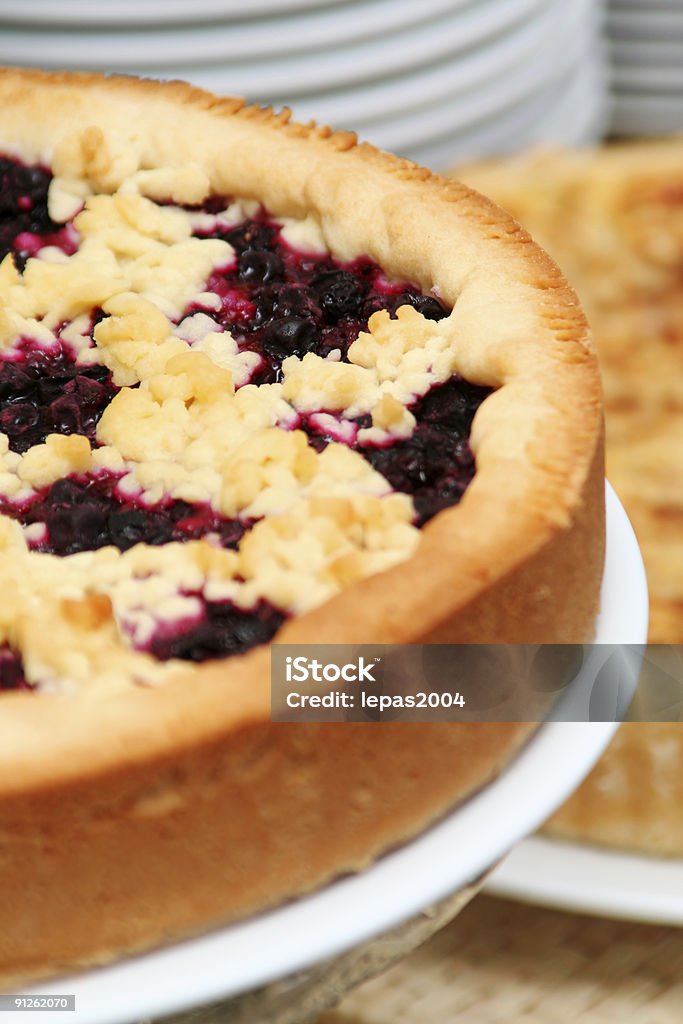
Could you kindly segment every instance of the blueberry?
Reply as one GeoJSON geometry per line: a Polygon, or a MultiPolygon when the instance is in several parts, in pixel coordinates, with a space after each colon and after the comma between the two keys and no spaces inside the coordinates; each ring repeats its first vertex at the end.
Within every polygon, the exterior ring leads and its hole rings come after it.
{"type": "Polygon", "coordinates": [[[108,519],[108,526],[111,543],[121,550],[124,551],[137,544],[145,541],[147,532],[147,514],[142,509],[131,509],[129,510],[117,510],[110,513],[108,519]]]}
{"type": "Polygon", "coordinates": [[[282,277],[284,269],[281,258],[275,253],[266,251],[250,249],[242,253],[238,259],[238,277],[247,284],[267,283],[282,277]]]}
{"type": "Polygon", "coordinates": [[[343,317],[358,317],[367,291],[367,286],[352,274],[345,271],[330,271],[320,275],[314,279],[313,284],[318,293],[323,314],[327,323],[335,323],[343,317]]]}
{"type": "Polygon", "coordinates": [[[44,406],[48,406],[62,394],[64,389],[62,378],[56,375],[52,377],[45,377],[34,382],[33,387],[40,405],[44,406]]]}
{"type": "Polygon", "coordinates": [[[308,320],[295,316],[281,318],[273,321],[263,334],[262,346],[265,352],[274,358],[280,360],[292,355],[302,357],[308,352],[315,348],[317,334],[315,326],[308,320]]]}
{"type": "Polygon", "coordinates": [[[25,679],[23,663],[19,654],[6,645],[0,648],[0,690],[32,689],[33,687],[25,679]]]}
{"type": "Polygon", "coordinates": [[[297,316],[317,320],[321,313],[320,307],[315,298],[308,288],[300,285],[285,285],[279,289],[276,299],[275,309],[279,317],[297,316]]]}
{"type": "Polygon", "coordinates": [[[267,250],[272,248],[278,229],[274,226],[249,220],[238,227],[222,235],[233,247],[239,254],[248,249],[255,250],[267,250]]]}
{"type": "MultiPolygon", "coordinates": [[[[28,260],[31,256],[31,252],[23,249],[18,249],[13,251],[14,261],[17,271],[21,274],[23,274],[28,260]]],[[[0,260],[3,255],[10,251],[12,245],[10,245],[5,248],[0,244],[0,260]]]]}
{"type": "Polygon", "coordinates": [[[57,509],[47,516],[46,523],[51,544],[59,553],[68,554],[86,550],[94,550],[107,544],[109,540],[106,512],[94,502],[85,502],[81,504],[74,504],[67,508],[57,509]]]}
{"type": "Polygon", "coordinates": [[[46,188],[49,181],[49,175],[47,171],[39,167],[34,166],[24,167],[24,182],[25,186],[30,193],[40,192],[46,188]]]}
{"type": "Polygon", "coordinates": [[[165,514],[161,512],[151,512],[147,511],[146,516],[147,521],[146,530],[145,543],[152,545],[161,545],[167,543],[173,539],[173,525],[169,517],[165,514]]]}
{"type": "Polygon", "coordinates": [[[221,539],[221,545],[226,548],[236,549],[238,545],[245,533],[248,525],[236,520],[227,520],[221,524],[218,531],[221,539]]]}
{"type": "Polygon", "coordinates": [[[79,404],[76,397],[65,394],[51,403],[48,410],[51,424],[51,428],[54,432],[63,434],[82,433],[84,428],[79,404]]]}
{"type": "Polygon", "coordinates": [[[177,500],[168,508],[167,512],[174,525],[178,525],[181,520],[194,516],[197,510],[195,506],[183,500],[177,500]]]}
{"type": "Polygon", "coordinates": [[[410,305],[426,318],[435,321],[440,320],[448,316],[448,311],[435,298],[411,292],[407,292],[404,297],[405,303],[410,305]]]}
{"type": "Polygon", "coordinates": [[[90,406],[97,406],[105,404],[110,398],[107,388],[101,383],[82,374],[78,374],[71,380],[67,382],[64,388],[65,393],[75,395],[82,404],[90,406]]]}
{"type": "Polygon", "coordinates": [[[253,327],[257,329],[266,326],[274,317],[278,299],[279,289],[277,285],[273,286],[265,286],[259,289],[254,296],[254,301],[256,308],[253,320],[253,327]]]}
{"type": "Polygon", "coordinates": [[[261,288],[255,296],[256,312],[253,323],[256,329],[270,325],[271,321],[293,316],[316,320],[320,317],[320,307],[307,289],[302,286],[286,284],[280,285],[275,284],[261,288]]]}
{"type": "Polygon", "coordinates": [[[34,405],[27,402],[9,404],[0,414],[0,426],[3,432],[15,435],[20,435],[32,429],[38,424],[40,417],[39,411],[34,405]]]}
{"type": "Polygon", "coordinates": [[[0,368],[0,401],[10,398],[15,399],[22,397],[28,397],[35,389],[35,381],[19,367],[12,363],[3,363],[0,368]]]}
{"type": "Polygon", "coordinates": [[[391,312],[395,312],[390,296],[375,293],[368,296],[362,304],[360,313],[362,319],[367,321],[375,312],[387,309],[391,312]]]}
{"type": "Polygon", "coordinates": [[[50,489],[45,502],[56,509],[61,508],[68,508],[85,499],[86,490],[84,486],[71,479],[65,478],[55,482],[50,489]]]}
{"type": "Polygon", "coordinates": [[[434,388],[419,402],[418,413],[421,421],[432,423],[449,431],[462,430],[467,428],[467,419],[470,408],[467,396],[453,388],[446,385],[440,388],[434,388]]]}
{"type": "Polygon", "coordinates": [[[77,404],[79,410],[83,434],[93,430],[106,406],[112,397],[113,389],[109,389],[100,382],[78,374],[74,379],[68,381],[64,387],[64,397],[77,404]]]}

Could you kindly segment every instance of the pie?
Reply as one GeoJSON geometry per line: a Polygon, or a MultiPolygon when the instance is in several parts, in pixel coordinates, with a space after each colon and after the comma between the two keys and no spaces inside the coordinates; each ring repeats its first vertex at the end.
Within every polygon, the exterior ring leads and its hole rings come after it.
{"type": "Polygon", "coordinates": [[[1,223],[0,308],[0,585],[11,599],[2,607],[0,749],[0,958],[6,978],[27,977],[109,959],[261,910],[362,866],[420,830],[501,770],[534,727],[524,723],[277,724],[270,720],[269,643],[580,642],[592,638],[598,606],[604,542],[602,411],[595,357],[578,302],[555,266],[513,221],[481,196],[338,133],[172,83],[7,71],[0,76],[1,223]]]}
{"type": "MultiPolygon", "coordinates": [[[[457,170],[464,180],[487,193],[513,214],[558,261],[578,291],[594,332],[603,374],[606,414],[607,472],[633,524],[644,556],[650,592],[650,642],[655,645],[683,644],[683,291],[680,280],[683,261],[683,145],[679,138],[607,146],[593,151],[537,152],[457,170]]],[[[665,855],[683,856],[683,726],[668,714],[663,689],[683,680],[683,664],[677,649],[664,647],[648,651],[643,682],[645,722],[626,722],[588,779],[552,819],[547,829],[555,835],[665,855]]]]}

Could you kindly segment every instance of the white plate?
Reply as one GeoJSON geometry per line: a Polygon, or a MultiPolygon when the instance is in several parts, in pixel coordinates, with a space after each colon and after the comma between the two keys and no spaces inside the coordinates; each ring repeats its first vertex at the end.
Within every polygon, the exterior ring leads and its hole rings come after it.
{"type": "Polygon", "coordinates": [[[529,146],[548,143],[572,146],[595,143],[604,135],[609,119],[609,104],[605,86],[605,70],[601,61],[596,65],[589,60],[577,71],[547,90],[466,131],[446,133],[442,139],[406,151],[405,155],[416,162],[438,171],[452,170],[456,164],[488,156],[516,152],[529,146]]]}
{"type": "Polygon", "coordinates": [[[557,100],[558,88],[546,91],[543,95],[535,95],[524,101],[469,129],[459,132],[448,131],[440,138],[405,150],[402,154],[417,163],[436,171],[450,172],[458,164],[488,156],[515,151],[525,146],[530,127],[536,123],[557,100]]]}
{"type": "Polygon", "coordinates": [[[525,145],[550,144],[573,146],[597,142],[605,133],[608,127],[611,104],[608,87],[608,69],[606,55],[600,43],[582,62],[578,70],[567,84],[565,90],[533,126],[525,145]]]}
{"type": "Polygon", "coordinates": [[[0,58],[23,64],[49,64],[54,67],[54,61],[73,63],[89,68],[107,65],[114,70],[125,70],[142,62],[151,67],[176,63],[224,61],[229,64],[266,57],[322,51],[336,52],[338,48],[360,41],[369,41],[381,34],[392,36],[441,16],[451,25],[458,23],[458,12],[453,10],[452,0],[421,0],[419,6],[394,0],[365,0],[360,14],[353,15],[341,8],[250,22],[168,27],[162,22],[148,29],[91,31],[38,31],[34,28],[20,29],[3,29],[0,39],[0,58]]]}
{"type": "Polygon", "coordinates": [[[630,10],[636,9],[645,12],[655,9],[671,10],[680,7],[680,0],[610,0],[610,6],[614,11],[618,11],[623,8],[630,10]]]}
{"type": "Polygon", "coordinates": [[[19,4],[14,0],[0,0],[0,21],[22,24],[68,25],[75,27],[87,27],[91,25],[106,25],[169,22],[189,22],[232,19],[241,20],[261,15],[281,14],[290,10],[313,9],[345,3],[349,5],[349,0],[246,0],[195,0],[191,4],[184,0],[89,0],[25,0],[19,4]]]}
{"type": "MultiPolygon", "coordinates": [[[[169,1013],[248,991],[339,954],[405,920],[477,877],[517,842],[544,821],[588,772],[614,734],[615,723],[551,723],[543,725],[503,774],[441,822],[411,842],[385,856],[365,872],[342,879],[314,894],[234,926],[105,968],[48,982],[31,992],[76,994],[76,1009],[68,1024],[122,1024],[147,1016],[169,1013]]],[[[645,642],[647,627],[647,594],[642,560],[630,525],[612,490],[607,488],[608,540],[602,607],[596,640],[605,644],[645,642]]],[[[44,1015],[23,1011],[20,1024],[45,1024],[44,1015]]]]}
{"type": "MultiPolygon", "coordinates": [[[[219,62],[227,68],[267,57],[278,59],[304,54],[319,60],[319,85],[324,88],[326,62],[355,56],[356,45],[366,48],[368,63],[374,63],[375,46],[381,51],[386,40],[410,38],[413,28],[432,41],[445,32],[456,50],[486,37],[524,17],[525,10],[538,5],[538,0],[522,0],[506,9],[500,0],[485,0],[481,9],[453,7],[451,0],[422,0],[419,5],[399,0],[365,0],[355,15],[342,7],[288,17],[240,23],[171,27],[154,26],[148,29],[86,32],[75,30],[61,32],[12,29],[4,29],[0,38],[0,58],[23,64],[59,65],[69,63],[89,68],[104,67],[123,71],[142,64],[149,68],[178,66],[178,70],[190,63],[210,64],[219,62]]],[[[355,59],[362,67],[365,53],[361,53],[355,59]]]]}
{"type": "Polygon", "coordinates": [[[650,92],[677,93],[683,93],[683,61],[678,66],[669,66],[662,64],[640,66],[626,65],[616,62],[612,65],[611,74],[611,81],[613,89],[618,92],[646,93],[650,92]]]}
{"type": "Polygon", "coordinates": [[[402,153],[441,137],[449,132],[456,134],[516,107],[535,95],[547,98],[563,82],[584,63],[588,40],[578,37],[553,45],[536,55],[535,59],[510,70],[502,79],[495,79],[484,84],[475,91],[462,93],[459,89],[455,94],[443,97],[440,103],[376,122],[357,121],[352,125],[359,135],[381,148],[402,153]]]}
{"type": "Polygon", "coordinates": [[[662,924],[683,926],[683,860],[622,853],[585,845],[534,836],[520,843],[495,871],[487,883],[486,892],[527,902],[578,912],[662,924]]]}
{"type": "Polygon", "coordinates": [[[669,39],[665,42],[651,42],[611,39],[609,43],[610,54],[614,61],[625,66],[657,66],[662,65],[672,68],[678,67],[683,61],[683,40],[669,39]]]}
{"type": "MultiPolygon", "coordinates": [[[[578,5],[568,8],[563,0],[552,0],[538,16],[515,26],[506,34],[466,53],[456,62],[449,56],[436,64],[432,63],[415,71],[353,88],[299,98],[294,106],[294,115],[300,119],[313,119],[339,127],[349,127],[436,104],[465,91],[472,95],[491,80],[501,81],[521,65],[534,62],[548,49],[552,50],[558,33],[571,40],[585,35],[582,19],[575,14],[593,0],[580,0],[578,5]]],[[[258,100],[273,101],[273,97],[259,95],[258,100]]]]}
{"type": "Polygon", "coordinates": [[[671,37],[678,38],[683,38],[683,9],[679,8],[667,10],[648,9],[644,10],[630,9],[609,11],[606,20],[606,28],[609,36],[637,40],[666,40],[671,37]]]}
{"type": "Polygon", "coordinates": [[[648,135],[656,135],[683,132],[683,103],[679,97],[673,96],[637,94],[633,95],[618,91],[614,95],[614,106],[611,127],[613,133],[627,135],[635,134],[648,135]]]}
{"type": "MultiPolygon", "coordinates": [[[[475,11],[469,8],[396,34],[385,31],[372,38],[324,52],[310,52],[267,59],[193,64],[190,60],[183,64],[158,66],[156,62],[134,67],[135,73],[167,78],[185,78],[198,85],[220,93],[261,97],[267,95],[280,98],[280,102],[300,93],[312,93],[374,80],[394,74],[402,74],[449,57],[455,60],[475,46],[483,46],[487,40],[501,37],[515,25],[536,15],[544,0],[519,0],[513,5],[506,6],[499,0],[480,0],[475,11]]],[[[109,69],[120,68],[118,51],[112,51],[106,64],[109,69]]],[[[44,54],[40,65],[46,66],[49,58],[44,54]]]]}

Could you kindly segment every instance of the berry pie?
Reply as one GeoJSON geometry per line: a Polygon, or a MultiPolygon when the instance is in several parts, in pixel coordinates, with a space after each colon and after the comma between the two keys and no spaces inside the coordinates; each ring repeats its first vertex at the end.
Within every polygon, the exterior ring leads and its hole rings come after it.
{"type": "Polygon", "coordinates": [[[591,639],[598,607],[604,540],[602,421],[598,373],[583,314],[558,269],[511,219],[478,194],[338,133],[174,84],[8,70],[0,75],[0,581],[5,598],[0,614],[0,956],[6,980],[107,960],[265,908],[365,864],[426,826],[501,770],[534,726],[521,723],[277,724],[270,717],[270,643],[579,642],[591,639]]]}

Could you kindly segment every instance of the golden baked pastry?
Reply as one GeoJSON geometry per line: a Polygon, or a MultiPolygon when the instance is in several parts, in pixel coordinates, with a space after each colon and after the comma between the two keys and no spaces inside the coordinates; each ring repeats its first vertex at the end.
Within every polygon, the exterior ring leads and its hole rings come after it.
{"type": "Polygon", "coordinates": [[[281,725],[270,721],[269,642],[573,642],[591,638],[598,605],[604,542],[602,416],[597,369],[583,314],[557,268],[510,218],[470,190],[324,129],[175,84],[10,71],[0,74],[0,139],[5,259],[0,266],[0,585],[12,598],[0,612],[2,697],[0,711],[0,961],[5,976],[23,976],[106,959],[256,911],[363,865],[417,832],[499,771],[534,727],[526,724],[281,725]]]}
{"type": "MultiPolygon", "coordinates": [[[[645,561],[650,593],[650,641],[655,644],[683,644],[683,290],[680,283],[683,258],[683,142],[674,140],[613,145],[596,150],[534,153],[457,170],[464,180],[501,202],[556,259],[577,289],[592,326],[601,363],[606,407],[607,473],[633,523],[645,561]]],[[[626,723],[590,777],[546,827],[553,834],[664,854],[683,855],[683,727],[677,723],[626,723]]],[[[672,653],[653,651],[650,674],[657,671],[656,661],[671,661],[672,653]]],[[[680,665],[666,668],[681,679],[680,665]]]]}

